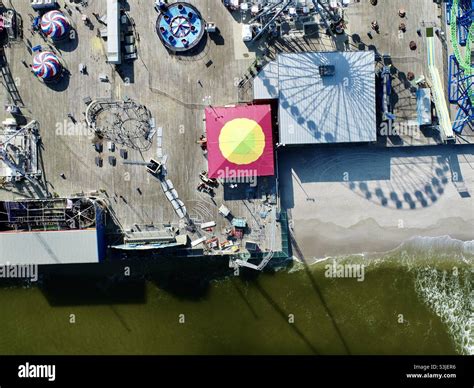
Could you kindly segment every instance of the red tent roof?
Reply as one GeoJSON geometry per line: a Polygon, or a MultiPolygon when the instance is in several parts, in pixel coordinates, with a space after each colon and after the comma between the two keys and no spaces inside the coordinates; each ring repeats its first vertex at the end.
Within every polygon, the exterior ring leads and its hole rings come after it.
{"type": "Polygon", "coordinates": [[[274,175],[274,165],[272,131],[272,122],[271,109],[269,105],[252,105],[250,106],[239,106],[226,108],[220,107],[210,107],[205,109],[206,121],[208,160],[208,173],[210,178],[235,178],[253,176],[265,176],[274,175]]]}

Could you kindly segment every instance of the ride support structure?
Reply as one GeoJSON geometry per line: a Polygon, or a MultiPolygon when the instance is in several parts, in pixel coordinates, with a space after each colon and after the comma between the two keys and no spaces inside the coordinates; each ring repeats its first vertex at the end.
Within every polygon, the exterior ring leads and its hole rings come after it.
{"type": "Polygon", "coordinates": [[[449,59],[448,88],[448,98],[450,103],[458,106],[458,110],[453,125],[453,131],[457,134],[461,134],[467,127],[474,131],[474,69],[472,53],[474,34],[474,0],[449,0],[447,4],[447,21],[450,27],[450,36],[453,53],[449,59]]]}

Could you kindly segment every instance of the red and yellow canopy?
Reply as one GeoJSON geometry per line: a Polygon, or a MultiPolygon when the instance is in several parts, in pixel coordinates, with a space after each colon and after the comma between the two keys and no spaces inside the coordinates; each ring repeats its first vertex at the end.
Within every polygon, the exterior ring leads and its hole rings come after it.
{"type": "Polygon", "coordinates": [[[209,172],[210,178],[226,178],[240,176],[265,176],[274,175],[274,166],[271,109],[269,105],[254,105],[250,106],[240,106],[225,108],[206,108],[206,123],[209,172]]]}

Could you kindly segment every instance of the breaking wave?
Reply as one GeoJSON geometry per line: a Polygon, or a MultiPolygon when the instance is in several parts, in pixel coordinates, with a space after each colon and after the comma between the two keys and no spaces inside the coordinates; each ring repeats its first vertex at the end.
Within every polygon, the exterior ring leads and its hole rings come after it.
{"type": "Polygon", "coordinates": [[[474,240],[468,241],[463,241],[455,239],[447,235],[436,237],[422,236],[416,236],[404,242],[393,251],[406,251],[413,252],[420,251],[425,254],[435,254],[443,256],[448,255],[452,256],[455,255],[460,255],[462,259],[470,259],[474,258],[474,240]]]}
{"type": "Polygon", "coordinates": [[[418,269],[416,273],[415,287],[418,293],[426,304],[438,315],[448,328],[449,333],[452,337],[460,353],[470,355],[474,354],[473,330],[474,322],[474,312],[472,302],[474,296],[474,292],[471,285],[471,273],[470,269],[454,269],[450,271],[431,268],[418,269]]]}
{"type": "MultiPolygon", "coordinates": [[[[402,243],[396,248],[387,252],[363,254],[344,255],[322,258],[307,264],[313,268],[317,268],[319,263],[329,260],[359,262],[363,261],[369,271],[371,267],[378,267],[386,265],[395,265],[414,273],[414,287],[421,301],[442,320],[455,344],[460,354],[474,355],[474,290],[473,286],[474,250],[474,241],[461,241],[448,236],[431,237],[421,236],[416,236],[402,243]]],[[[297,259],[289,272],[294,272],[304,269],[305,264],[297,259]]]]}

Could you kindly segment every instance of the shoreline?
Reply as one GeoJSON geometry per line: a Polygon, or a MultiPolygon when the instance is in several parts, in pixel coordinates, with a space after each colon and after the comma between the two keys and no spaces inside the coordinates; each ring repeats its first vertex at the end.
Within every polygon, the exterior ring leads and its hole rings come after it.
{"type": "Polygon", "coordinates": [[[429,228],[393,228],[381,227],[372,219],[367,219],[347,228],[332,223],[328,223],[315,219],[294,221],[294,228],[295,236],[298,246],[307,262],[311,263],[328,258],[349,255],[364,255],[385,254],[398,248],[403,244],[414,238],[421,237],[441,238],[446,236],[453,240],[466,242],[474,239],[474,235],[470,233],[471,223],[458,218],[442,219],[435,225],[429,228]]]}
{"type": "Polygon", "coordinates": [[[370,252],[385,252],[394,249],[414,236],[449,236],[454,239],[465,241],[474,239],[473,198],[469,188],[474,180],[474,156],[470,150],[447,147],[432,149],[413,149],[409,151],[372,149],[368,154],[356,148],[320,147],[300,150],[285,149],[280,158],[282,166],[292,166],[280,170],[281,201],[283,207],[287,209],[297,248],[306,259],[370,252]]]}

